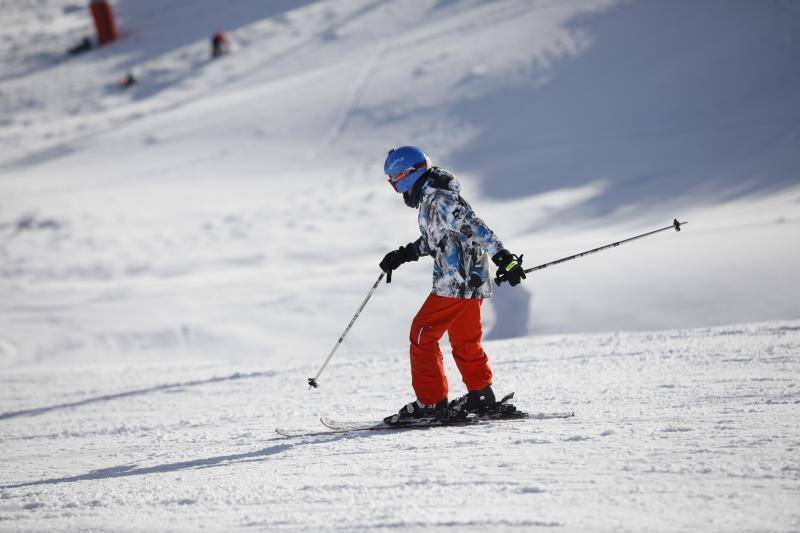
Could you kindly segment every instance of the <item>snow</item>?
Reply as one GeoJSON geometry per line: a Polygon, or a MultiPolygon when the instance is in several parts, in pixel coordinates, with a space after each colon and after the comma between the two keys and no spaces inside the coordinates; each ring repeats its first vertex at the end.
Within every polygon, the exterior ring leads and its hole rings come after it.
{"type": "MultiPolygon", "coordinates": [[[[113,2],[123,39],[84,55],[68,58],[62,53],[93,31],[84,3],[70,0],[0,0],[0,396],[0,531],[305,529],[494,530],[792,530],[800,528],[797,430],[800,311],[800,70],[800,10],[792,2],[649,2],[518,0],[303,1],[119,0],[113,2]],[[417,237],[415,217],[383,181],[381,167],[386,149],[405,142],[418,144],[461,179],[465,196],[510,249],[532,266],[685,219],[681,233],[668,232],[534,274],[519,288],[502,287],[485,310],[485,329],[498,392],[516,390],[518,406],[533,411],[576,411],[576,418],[409,432],[283,439],[272,427],[319,429],[318,417],[367,421],[390,413],[412,398],[406,348],[408,323],[430,288],[430,262],[403,265],[390,284],[380,286],[313,392],[305,388],[376,278],[382,254],[417,237]],[[235,42],[235,53],[211,62],[208,38],[221,29],[235,42]],[[129,71],[140,81],[126,92],[115,84],[129,71]]],[[[464,392],[450,360],[451,396],[464,392]]]]}
{"type": "Polygon", "coordinates": [[[518,391],[518,404],[534,411],[576,410],[574,419],[515,421],[483,426],[285,439],[271,432],[271,426],[322,429],[316,418],[327,413],[355,420],[376,418],[396,403],[398,375],[407,387],[405,353],[400,349],[378,354],[355,354],[331,368],[318,390],[294,402],[313,366],[288,363],[268,373],[239,362],[233,375],[230,363],[184,364],[169,362],[114,369],[94,365],[72,370],[18,372],[4,382],[2,404],[13,409],[0,415],[4,453],[0,507],[3,526],[15,530],[73,530],[77,528],[125,530],[229,530],[252,525],[264,530],[339,529],[378,529],[521,530],[546,526],[566,530],[791,530],[800,519],[796,503],[800,486],[798,411],[800,403],[800,320],[727,327],[651,332],[540,336],[488,343],[499,388],[518,391]]]}

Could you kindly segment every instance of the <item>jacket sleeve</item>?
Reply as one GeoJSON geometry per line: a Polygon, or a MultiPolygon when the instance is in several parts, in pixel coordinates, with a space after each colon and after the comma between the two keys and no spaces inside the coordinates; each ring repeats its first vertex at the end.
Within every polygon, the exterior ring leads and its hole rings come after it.
{"type": "MultiPolygon", "coordinates": [[[[480,247],[491,257],[504,248],[503,244],[490,228],[479,218],[475,214],[470,206],[460,198],[456,199],[442,195],[437,197],[430,212],[426,217],[428,231],[433,242],[439,243],[446,239],[451,238],[453,233],[459,234],[471,243],[480,247]]],[[[424,237],[415,243],[415,247],[422,255],[431,253],[429,242],[424,237]]]]}
{"type": "Polygon", "coordinates": [[[468,236],[472,242],[479,246],[491,257],[504,248],[503,244],[491,229],[485,224],[483,220],[476,216],[474,212],[471,208],[467,208],[463,216],[461,223],[461,232],[468,236]]]}
{"type": "Polygon", "coordinates": [[[429,248],[424,237],[421,237],[412,243],[410,243],[414,248],[416,252],[419,257],[423,257],[429,255],[431,250],[429,248]]]}

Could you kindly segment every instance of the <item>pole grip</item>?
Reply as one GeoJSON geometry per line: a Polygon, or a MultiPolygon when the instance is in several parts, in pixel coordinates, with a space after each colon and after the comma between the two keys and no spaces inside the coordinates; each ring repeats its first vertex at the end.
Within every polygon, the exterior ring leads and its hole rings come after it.
{"type": "Polygon", "coordinates": [[[389,270],[386,274],[386,284],[391,283],[392,277],[392,270],[389,270]]]}

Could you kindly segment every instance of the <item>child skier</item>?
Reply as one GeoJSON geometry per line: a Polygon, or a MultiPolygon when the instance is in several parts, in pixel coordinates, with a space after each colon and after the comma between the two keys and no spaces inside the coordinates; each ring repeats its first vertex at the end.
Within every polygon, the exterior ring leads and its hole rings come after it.
{"type": "Polygon", "coordinates": [[[403,146],[390,151],[384,165],[384,171],[395,191],[402,194],[407,206],[419,209],[418,221],[422,236],[415,241],[388,253],[380,263],[380,268],[388,273],[405,263],[429,254],[434,260],[433,289],[412,322],[410,334],[410,355],[412,379],[416,400],[401,408],[397,414],[384,418],[387,424],[403,423],[411,419],[462,416],[468,413],[486,414],[496,408],[496,401],[492,386],[492,373],[481,345],[480,307],[483,299],[492,296],[487,256],[498,266],[497,277],[515,287],[525,277],[521,258],[509,252],[460,195],[460,185],[451,173],[431,165],[429,158],[416,146],[403,146]],[[437,341],[448,332],[454,358],[469,393],[448,404],[448,384],[444,371],[442,354],[437,341]]]}

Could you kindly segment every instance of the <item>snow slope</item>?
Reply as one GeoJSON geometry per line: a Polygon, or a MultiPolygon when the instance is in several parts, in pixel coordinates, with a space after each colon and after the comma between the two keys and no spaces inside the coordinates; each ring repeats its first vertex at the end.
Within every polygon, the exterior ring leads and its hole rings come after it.
{"type": "Polygon", "coordinates": [[[717,328],[641,333],[546,336],[489,343],[498,390],[516,390],[518,405],[534,411],[575,410],[574,419],[498,423],[487,426],[287,439],[270,432],[273,426],[322,429],[316,418],[321,415],[358,419],[377,418],[397,403],[397,375],[405,375],[407,356],[400,350],[353,356],[331,368],[320,389],[305,395],[302,386],[314,366],[286,364],[269,372],[252,363],[181,364],[169,361],[144,365],[16,373],[13,380],[4,379],[0,433],[4,447],[0,480],[0,529],[12,531],[73,531],[77,529],[128,531],[177,531],[254,529],[258,531],[359,530],[525,531],[551,529],[559,531],[792,531],[800,527],[800,481],[798,413],[800,406],[800,320],[717,328]]]}
{"type": "MultiPolygon", "coordinates": [[[[797,530],[797,399],[800,238],[800,9],[788,1],[649,2],[514,0],[305,1],[115,0],[123,40],[68,60],[62,52],[92,30],[83,3],[70,0],[0,0],[0,530],[193,530],[339,528],[533,529],[797,530]],[[415,216],[382,180],[381,167],[386,148],[406,142],[422,145],[438,163],[459,173],[467,199],[510,248],[533,265],[681,220],[690,222],[680,234],[668,233],[538,273],[517,289],[501,288],[485,311],[485,326],[499,391],[517,389],[520,405],[534,410],[575,409],[576,419],[456,430],[284,441],[271,434],[274,426],[318,427],[318,415],[375,419],[411,398],[405,350],[408,323],[430,288],[430,262],[409,264],[378,290],[314,392],[304,388],[379,273],[376,265],[385,252],[417,237],[415,216]],[[236,42],[236,53],[212,63],[207,38],[221,28],[236,42]],[[140,82],[125,92],[114,82],[132,71],[140,82]],[[407,503],[422,494],[424,512],[409,513],[407,503]]],[[[450,366],[452,395],[463,392],[450,366]]]]}
{"type": "MultiPolygon", "coordinates": [[[[3,30],[11,52],[2,63],[0,188],[2,339],[24,360],[101,360],[130,346],[190,347],[191,357],[225,348],[252,355],[291,351],[297,357],[318,357],[336,337],[376,276],[376,263],[386,251],[416,238],[415,217],[382,181],[381,164],[387,146],[414,141],[463,178],[465,195],[508,246],[534,265],[667,224],[677,216],[691,223],[681,235],[664,235],[539,274],[486,312],[493,339],[536,333],[670,328],[798,317],[800,294],[798,235],[798,125],[797,22],[792,4],[741,2],[732,10],[727,3],[499,2],[241,2],[221,10],[216,2],[156,4],[126,1],[115,4],[126,39],[90,54],[55,63],[51,57],[90,30],[85,13],[67,1],[26,3],[27,10],[2,10],[13,21],[3,30]],[[206,36],[220,27],[229,31],[239,50],[222,61],[209,62],[206,36]],[[411,4],[422,21],[397,36],[387,30],[411,4]],[[113,84],[129,69],[142,81],[126,93],[113,84]],[[316,335],[307,336],[309,315],[316,335]]],[[[393,286],[381,289],[349,341],[357,349],[404,344],[407,324],[429,288],[430,263],[406,265],[393,286]]]]}

